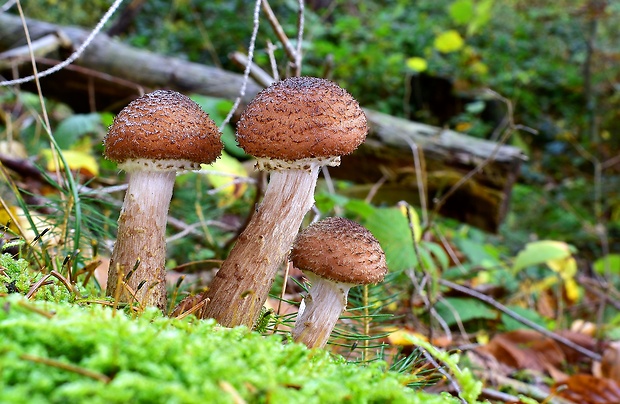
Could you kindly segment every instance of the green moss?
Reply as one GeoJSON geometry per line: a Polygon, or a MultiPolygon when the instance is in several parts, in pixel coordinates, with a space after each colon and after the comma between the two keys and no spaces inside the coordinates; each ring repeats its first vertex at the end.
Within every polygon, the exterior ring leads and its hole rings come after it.
{"type": "Polygon", "coordinates": [[[449,403],[458,401],[446,396],[433,396],[404,387],[409,380],[406,376],[386,371],[385,363],[374,363],[365,367],[351,364],[322,350],[309,350],[296,343],[283,344],[280,336],[265,337],[244,328],[222,329],[211,321],[167,319],[154,311],[148,311],[138,318],[131,318],[123,313],[97,305],[85,306],[39,301],[28,301],[16,294],[0,298],[0,403],[61,403],[191,403],[195,402],[226,403],[238,402],[239,398],[254,403],[270,402],[285,403],[330,403],[341,402],[364,403],[449,403]]]}

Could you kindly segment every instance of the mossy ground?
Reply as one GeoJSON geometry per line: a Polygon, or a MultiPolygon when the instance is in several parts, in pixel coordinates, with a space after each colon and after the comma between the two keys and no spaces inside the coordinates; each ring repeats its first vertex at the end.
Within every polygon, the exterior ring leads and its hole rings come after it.
{"type": "Polygon", "coordinates": [[[405,375],[386,371],[386,365],[379,362],[364,366],[351,364],[323,350],[308,350],[303,345],[283,341],[280,336],[264,336],[241,327],[232,329],[218,327],[213,321],[199,321],[194,318],[180,320],[167,318],[152,309],[136,317],[96,304],[84,305],[27,300],[18,294],[0,297],[0,403],[189,403],[200,402],[219,403],[262,402],[281,403],[449,403],[458,401],[446,396],[433,396],[405,387],[412,380],[405,375]]]}

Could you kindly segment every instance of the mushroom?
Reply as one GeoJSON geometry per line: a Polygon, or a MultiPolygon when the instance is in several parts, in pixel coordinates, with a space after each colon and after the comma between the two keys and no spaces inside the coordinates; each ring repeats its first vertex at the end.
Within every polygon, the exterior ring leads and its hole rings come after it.
{"type": "Polygon", "coordinates": [[[199,314],[201,318],[214,318],[222,325],[230,327],[240,325],[253,326],[267,297],[278,269],[285,258],[306,214],[314,203],[314,192],[320,168],[325,165],[339,166],[340,156],[353,152],[365,139],[368,130],[366,118],[357,101],[347,92],[331,81],[310,77],[293,77],[275,83],[258,94],[245,109],[237,125],[237,141],[242,149],[257,158],[256,168],[270,172],[270,180],[261,203],[202,298],[209,299],[199,314]]]}
{"type": "Polygon", "coordinates": [[[348,219],[337,217],[333,217],[316,222],[300,232],[293,245],[290,258],[294,266],[302,271],[311,284],[309,292],[304,298],[292,332],[293,339],[311,348],[321,348],[325,346],[337,320],[346,307],[348,292],[352,286],[378,283],[382,281],[387,271],[385,255],[376,238],[364,227],[348,219]]]}
{"type": "Polygon", "coordinates": [[[180,171],[200,169],[200,163],[209,164],[217,159],[223,147],[218,127],[200,107],[188,97],[174,91],[158,90],[142,96],[131,102],[117,115],[104,140],[106,158],[117,163],[119,168],[127,172],[129,177],[128,186],[118,222],[118,233],[111,257],[106,293],[110,296],[118,296],[122,302],[132,302],[134,298],[143,305],[153,305],[163,309],[166,303],[165,264],[165,229],[176,173],[180,171]],[[121,286],[123,279],[136,296],[132,297],[125,286],[121,286]]]}

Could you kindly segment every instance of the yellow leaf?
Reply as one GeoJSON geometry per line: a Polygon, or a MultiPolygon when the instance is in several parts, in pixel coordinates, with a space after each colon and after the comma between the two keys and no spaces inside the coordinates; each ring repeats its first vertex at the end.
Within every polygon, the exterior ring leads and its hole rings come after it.
{"type": "Polygon", "coordinates": [[[478,61],[477,61],[472,64],[471,64],[470,68],[472,72],[480,75],[486,75],[488,72],[488,66],[482,62],[478,61]]]}
{"type": "Polygon", "coordinates": [[[476,335],[476,342],[481,345],[485,345],[489,343],[490,337],[486,330],[480,330],[476,335]]]}
{"type": "Polygon", "coordinates": [[[569,278],[564,280],[564,287],[566,295],[566,296],[570,302],[575,302],[579,299],[580,293],[580,289],[577,283],[574,278],[569,278]]]}
{"type": "Polygon", "coordinates": [[[556,259],[547,261],[546,263],[552,270],[560,275],[564,279],[572,278],[576,275],[577,271],[577,264],[575,259],[571,256],[566,258],[560,259],[556,259]]]}
{"type": "Polygon", "coordinates": [[[5,210],[1,204],[0,206],[0,225],[3,226],[9,225],[9,229],[14,233],[18,231],[16,224],[12,219],[18,217],[18,208],[14,206],[8,206],[9,211],[5,210]]]}
{"type": "Polygon", "coordinates": [[[456,124],[455,129],[458,132],[465,132],[471,129],[473,125],[472,124],[471,122],[460,122],[456,124]]]}
{"type": "Polygon", "coordinates": [[[403,329],[398,329],[393,332],[388,336],[388,340],[391,344],[401,346],[410,346],[414,344],[407,336],[415,336],[420,339],[427,341],[428,339],[423,335],[419,333],[403,329]]]}
{"type": "MultiPolygon", "coordinates": [[[[88,153],[84,151],[72,150],[62,150],[61,152],[71,171],[78,171],[82,174],[91,177],[99,175],[98,166],[96,159],[88,153]]],[[[62,162],[59,158],[54,158],[51,149],[43,149],[42,154],[43,158],[48,162],[46,167],[48,171],[55,171],[58,169],[64,169],[62,162]],[[56,165],[60,162],[60,166],[56,165]]]]}
{"type": "Polygon", "coordinates": [[[224,152],[223,152],[220,158],[210,165],[203,164],[201,171],[206,174],[207,179],[213,188],[219,191],[220,198],[218,202],[218,207],[227,207],[243,195],[247,188],[247,183],[239,180],[241,178],[247,178],[248,176],[246,169],[237,159],[224,152]]]}
{"type": "Polygon", "coordinates": [[[419,57],[411,57],[406,60],[406,66],[410,69],[416,72],[422,72],[426,70],[428,66],[428,65],[427,61],[423,58],[419,57]]]}
{"type": "Polygon", "coordinates": [[[405,202],[402,202],[397,204],[404,217],[411,221],[410,225],[412,226],[414,235],[414,240],[416,243],[421,240],[422,232],[419,216],[414,208],[405,202]]]}
{"type": "Polygon", "coordinates": [[[464,41],[460,34],[455,30],[451,30],[444,32],[437,36],[434,41],[434,48],[443,53],[448,53],[460,50],[464,45],[464,41]]]}

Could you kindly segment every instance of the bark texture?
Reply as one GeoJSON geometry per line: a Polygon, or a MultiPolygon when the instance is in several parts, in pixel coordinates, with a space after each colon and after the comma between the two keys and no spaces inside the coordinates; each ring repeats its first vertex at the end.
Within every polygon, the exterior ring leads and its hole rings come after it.
{"type": "Polygon", "coordinates": [[[131,173],[122,209],[119,217],[117,239],[111,256],[106,294],[113,297],[118,296],[121,302],[132,303],[136,301],[145,306],[155,306],[163,310],[166,305],[166,294],[165,271],[166,249],[165,234],[167,214],[174,186],[176,172],[164,172],[158,173],[140,171],[131,173]],[[135,297],[128,290],[135,292],[135,297]]]}
{"type": "MultiPolygon", "coordinates": [[[[263,200],[247,227],[239,237],[230,253],[202,298],[208,300],[198,316],[202,318],[214,318],[222,325],[229,327],[244,325],[250,328],[254,325],[267,298],[278,269],[286,257],[302,223],[304,217],[314,203],[314,193],[319,166],[315,164],[311,171],[295,170],[273,171],[263,200]]],[[[177,312],[188,308],[179,307],[177,312]]],[[[190,300],[195,303],[195,299],[190,300]]]]}

